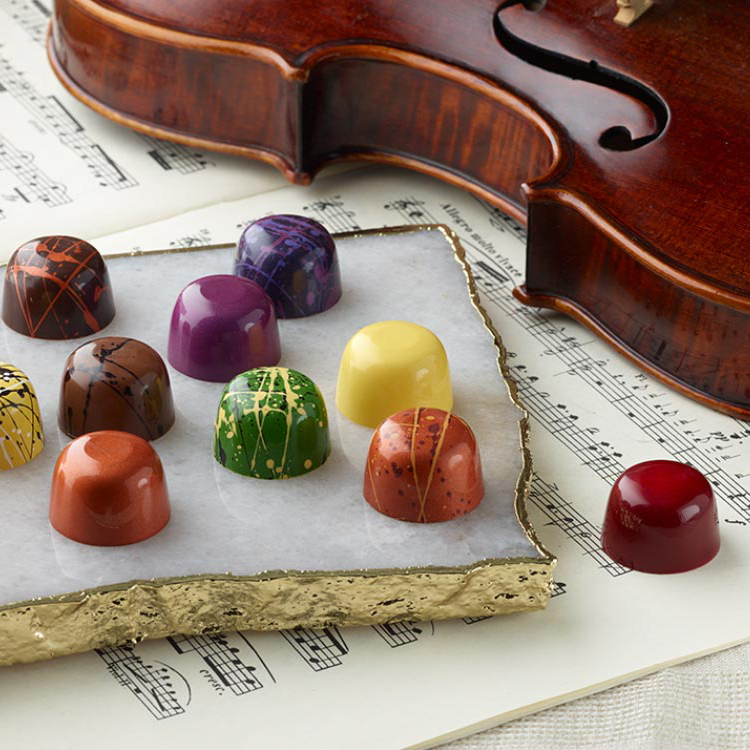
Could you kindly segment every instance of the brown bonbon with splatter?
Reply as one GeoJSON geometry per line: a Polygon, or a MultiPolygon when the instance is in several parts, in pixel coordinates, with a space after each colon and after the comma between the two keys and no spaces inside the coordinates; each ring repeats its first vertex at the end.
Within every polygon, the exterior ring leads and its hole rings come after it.
{"type": "Polygon", "coordinates": [[[165,364],[157,352],[144,343],[134,339],[119,337],[100,337],[80,346],[68,357],[63,375],[58,412],[58,423],[61,430],[71,437],[77,437],[86,433],[102,430],[116,430],[128,432],[147,440],[155,440],[167,432],[173,424],[175,416],[170,380],[165,364]]]}

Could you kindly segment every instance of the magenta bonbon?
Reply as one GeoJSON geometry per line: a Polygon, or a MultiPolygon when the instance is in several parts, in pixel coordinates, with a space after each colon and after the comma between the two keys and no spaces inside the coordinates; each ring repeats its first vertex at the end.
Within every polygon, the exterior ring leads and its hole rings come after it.
{"type": "Polygon", "coordinates": [[[273,300],[278,318],[298,318],[316,314],[329,309],[340,299],[342,292],[339,267],[334,241],[323,225],[308,217],[286,214],[261,218],[247,226],[240,238],[235,255],[234,274],[252,280],[262,286],[273,300]]]}
{"type": "Polygon", "coordinates": [[[187,285],[180,294],[174,306],[170,327],[168,351],[168,360],[175,369],[193,378],[215,382],[226,382],[240,373],[253,368],[278,364],[281,352],[277,320],[272,301],[259,285],[249,280],[232,275],[223,274],[200,278],[187,285]]]}

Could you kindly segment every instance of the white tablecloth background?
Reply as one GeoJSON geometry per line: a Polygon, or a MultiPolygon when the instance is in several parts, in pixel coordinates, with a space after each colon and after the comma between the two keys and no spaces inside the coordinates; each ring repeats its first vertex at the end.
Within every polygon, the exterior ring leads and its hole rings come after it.
{"type": "Polygon", "coordinates": [[[743,750],[750,748],[750,643],[660,671],[654,674],[573,702],[549,709],[443,746],[451,750],[743,750]]]}

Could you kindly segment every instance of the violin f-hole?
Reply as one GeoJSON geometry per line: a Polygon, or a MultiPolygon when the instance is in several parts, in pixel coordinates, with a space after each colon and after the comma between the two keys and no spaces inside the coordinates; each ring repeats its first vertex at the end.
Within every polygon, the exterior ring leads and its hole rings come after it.
{"type": "Polygon", "coordinates": [[[640,148],[657,139],[665,130],[670,115],[666,103],[657,92],[631,77],[600,65],[594,60],[586,61],[577,59],[561,53],[545,49],[522,39],[511,32],[502,19],[503,11],[513,6],[521,5],[530,12],[540,12],[546,4],[546,0],[506,0],[496,11],[493,21],[495,35],[501,45],[509,52],[525,62],[546,71],[576,80],[581,80],[619,92],[638,100],[652,111],[657,128],[651,133],[635,138],[625,125],[614,125],[601,133],[598,142],[604,148],[616,151],[630,151],[640,148]]]}

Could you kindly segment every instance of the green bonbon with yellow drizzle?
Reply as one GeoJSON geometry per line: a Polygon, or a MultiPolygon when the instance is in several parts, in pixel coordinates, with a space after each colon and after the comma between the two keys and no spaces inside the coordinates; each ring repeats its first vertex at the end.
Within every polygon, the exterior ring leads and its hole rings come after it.
{"type": "Polygon", "coordinates": [[[321,466],[331,454],[327,412],[323,396],[313,381],[301,372],[281,367],[262,367],[242,373],[229,382],[222,393],[215,426],[214,456],[220,464],[241,475],[264,479],[284,479],[305,474],[321,466]]]}

